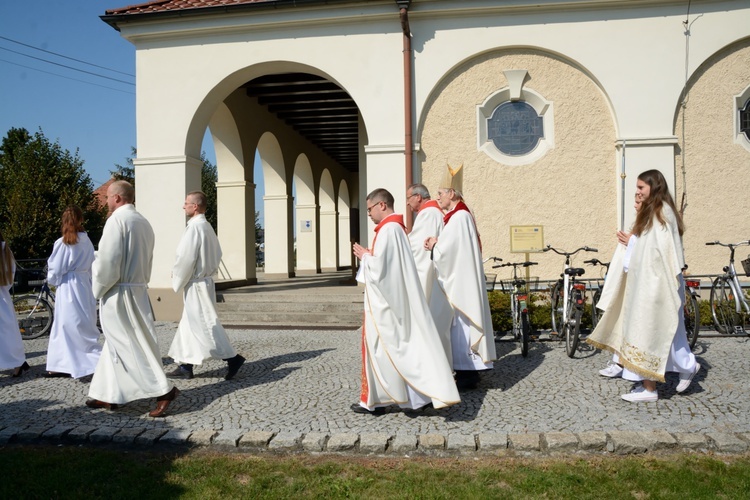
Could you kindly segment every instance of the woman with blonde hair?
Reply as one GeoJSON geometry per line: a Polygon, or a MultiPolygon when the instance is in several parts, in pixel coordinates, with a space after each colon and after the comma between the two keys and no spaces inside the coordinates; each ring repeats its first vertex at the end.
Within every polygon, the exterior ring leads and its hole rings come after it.
{"type": "Polygon", "coordinates": [[[48,282],[57,287],[54,317],[48,348],[46,372],[45,377],[68,377],[79,378],[93,373],[101,353],[101,347],[98,342],[100,332],[96,324],[96,302],[92,290],[92,280],[91,267],[94,260],[94,248],[83,227],[83,213],[78,206],[69,206],[63,211],[61,228],[62,236],[55,242],[52,254],[48,261],[48,282]]]}
{"type": "Polygon", "coordinates": [[[687,342],[683,313],[685,294],[682,271],[685,266],[682,241],[684,225],[668,189],[666,180],[659,170],[649,170],[639,175],[636,185],[636,196],[641,202],[631,234],[618,233],[618,240],[626,246],[614,255],[600,303],[606,312],[587,341],[596,347],[615,352],[622,367],[621,377],[639,384],[629,393],[622,395],[622,399],[631,402],[654,402],[658,400],[656,381],[665,382],[665,372],[676,372],[680,375],[676,393],[685,391],[700,368],[687,342]]]}
{"type": "Polygon", "coordinates": [[[12,377],[18,377],[30,368],[25,359],[24,347],[15,313],[15,311],[9,291],[13,284],[15,271],[15,259],[9,246],[0,232],[0,369],[5,370],[13,368],[12,377]]]}

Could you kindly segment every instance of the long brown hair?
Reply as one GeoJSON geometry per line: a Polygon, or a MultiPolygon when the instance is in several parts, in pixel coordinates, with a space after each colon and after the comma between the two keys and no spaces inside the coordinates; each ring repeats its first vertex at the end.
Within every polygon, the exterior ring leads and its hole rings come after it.
{"type": "Polygon", "coordinates": [[[650,194],[642,203],[640,210],[638,211],[632,233],[638,236],[651,229],[655,217],[659,221],[661,225],[665,225],[666,221],[663,214],[663,205],[666,204],[671,208],[674,214],[680,236],[682,236],[685,230],[683,221],[676,207],[668,188],[666,180],[660,171],[654,169],[641,173],[637,178],[650,186],[650,194]]]}
{"type": "Polygon", "coordinates": [[[83,226],[83,211],[77,206],[71,205],[66,207],[62,215],[61,231],[63,242],[69,245],[73,245],[78,243],[78,233],[84,231],[83,226]]]}
{"type": "Polygon", "coordinates": [[[0,286],[5,286],[12,285],[14,281],[13,271],[14,257],[9,245],[5,241],[1,232],[0,235],[0,242],[5,244],[0,246],[1,247],[0,252],[0,286]]]}

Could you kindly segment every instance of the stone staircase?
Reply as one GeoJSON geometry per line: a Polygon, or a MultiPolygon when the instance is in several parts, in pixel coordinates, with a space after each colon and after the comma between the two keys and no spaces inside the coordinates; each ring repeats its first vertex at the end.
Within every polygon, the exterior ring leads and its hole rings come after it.
{"type": "Polygon", "coordinates": [[[363,310],[363,290],[361,286],[351,284],[351,271],[347,270],[313,275],[306,275],[285,279],[266,279],[262,273],[258,273],[258,285],[217,290],[218,313],[223,326],[232,328],[349,330],[361,327],[363,310]]]}

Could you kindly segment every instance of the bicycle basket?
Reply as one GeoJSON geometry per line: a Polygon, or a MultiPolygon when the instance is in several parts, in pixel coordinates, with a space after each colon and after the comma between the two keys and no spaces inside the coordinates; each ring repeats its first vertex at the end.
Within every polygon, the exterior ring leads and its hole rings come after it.
{"type": "Polygon", "coordinates": [[[747,259],[741,261],[742,266],[743,266],[745,273],[745,275],[750,277],[750,254],[747,259]]]}

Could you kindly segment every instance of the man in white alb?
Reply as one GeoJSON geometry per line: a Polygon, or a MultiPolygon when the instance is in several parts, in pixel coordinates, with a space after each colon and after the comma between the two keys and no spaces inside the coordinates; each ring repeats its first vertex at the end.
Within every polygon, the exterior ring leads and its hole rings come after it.
{"type": "Polygon", "coordinates": [[[430,199],[430,194],[427,188],[422,184],[413,184],[406,189],[407,205],[415,214],[414,224],[409,235],[410,244],[424,294],[434,321],[440,335],[441,341],[448,361],[452,366],[452,356],[450,334],[450,328],[453,318],[453,310],[437,280],[437,276],[434,263],[424,248],[424,241],[429,237],[438,237],[442,231],[444,226],[443,220],[444,215],[436,200],[430,199]]]}
{"type": "Polygon", "coordinates": [[[218,318],[216,310],[216,297],[213,277],[218,271],[222,253],[218,239],[215,232],[205,216],[207,205],[206,195],[199,190],[187,194],[183,208],[189,220],[177,249],[177,255],[172,274],[173,288],[175,292],[184,291],[184,308],[179,325],[168,354],[180,365],[168,374],[168,377],[193,379],[193,365],[200,364],[209,359],[221,359],[228,362],[228,370],[224,380],[230,380],[235,376],[246,359],[237,354],[218,318]]]}
{"type": "Polygon", "coordinates": [[[377,415],[384,415],[386,406],[396,404],[406,410],[421,410],[431,405],[435,408],[447,407],[460,401],[449,363],[446,359],[423,293],[403,223],[403,216],[393,212],[393,195],[384,189],[375,189],[366,199],[368,214],[377,225],[371,251],[355,243],[353,247],[354,254],[361,262],[357,279],[365,284],[361,390],[359,403],[350,406],[354,412],[377,415]]]}
{"type": "Polygon", "coordinates": [[[454,309],[454,317],[451,329],[453,364],[459,389],[473,389],[479,382],[479,372],[491,369],[496,356],[493,327],[486,288],[479,235],[474,218],[462,198],[462,166],[455,170],[449,167],[445,178],[438,191],[438,203],[445,212],[444,228],[439,238],[430,237],[425,242],[425,249],[430,251],[437,268],[438,279],[454,309]]]}
{"type": "Polygon", "coordinates": [[[114,409],[120,404],[142,398],[157,397],[157,407],[148,414],[152,417],[162,417],[179,392],[167,378],[163,369],[147,287],[151,273],[155,238],[153,230],[148,221],[134,209],[134,187],[126,181],[114,181],[107,190],[107,201],[111,214],[105,225],[95,261],[92,266],[94,296],[100,300],[100,316],[105,342],[91,382],[86,405],[92,408],[114,409]]]}

